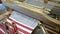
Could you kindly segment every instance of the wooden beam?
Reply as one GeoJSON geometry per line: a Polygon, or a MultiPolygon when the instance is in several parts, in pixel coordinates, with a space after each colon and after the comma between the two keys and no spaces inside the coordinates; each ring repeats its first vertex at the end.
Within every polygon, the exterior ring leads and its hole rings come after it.
{"type": "Polygon", "coordinates": [[[6,7],[7,6],[20,12],[32,17],[42,21],[47,24],[58,27],[60,26],[60,21],[57,20],[52,18],[46,14],[42,12],[45,10],[34,8],[36,7],[32,7],[31,5],[24,3],[19,2],[21,3],[18,4],[6,3],[6,7]]]}

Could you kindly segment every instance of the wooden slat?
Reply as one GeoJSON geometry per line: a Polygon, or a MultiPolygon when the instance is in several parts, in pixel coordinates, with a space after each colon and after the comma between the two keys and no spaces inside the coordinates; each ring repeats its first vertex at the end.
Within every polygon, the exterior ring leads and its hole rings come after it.
{"type": "Polygon", "coordinates": [[[59,34],[47,28],[45,28],[46,30],[51,32],[55,34],[59,34]]]}

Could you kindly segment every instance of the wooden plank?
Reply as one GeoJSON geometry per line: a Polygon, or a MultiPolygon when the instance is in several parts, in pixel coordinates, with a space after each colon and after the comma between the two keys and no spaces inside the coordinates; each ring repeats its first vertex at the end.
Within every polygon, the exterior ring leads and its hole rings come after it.
{"type": "Polygon", "coordinates": [[[19,3],[19,4],[16,4],[16,5],[12,4],[13,6],[11,6],[11,4],[8,3],[7,5],[8,5],[8,7],[11,7],[12,9],[14,9],[18,11],[27,15],[37,19],[43,21],[44,23],[49,24],[49,25],[56,26],[56,27],[59,27],[60,24],[60,21],[57,20],[50,17],[44,13],[43,13],[44,10],[41,9],[38,9],[33,7],[25,3],[19,3]],[[16,7],[16,9],[15,8],[16,7]],[[14,7],[15,6],[15,7],[14,7]],[[14,8],[13,8],[14,7],[14,8]]]}

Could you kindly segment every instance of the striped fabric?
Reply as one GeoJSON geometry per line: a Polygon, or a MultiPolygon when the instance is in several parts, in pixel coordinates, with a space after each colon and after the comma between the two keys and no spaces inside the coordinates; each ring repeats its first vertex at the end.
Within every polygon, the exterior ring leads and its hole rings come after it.
{"type": "MultiPolygon", "coordinates": [[[[31,34],[35,28],[38,24],[39,21],[35,19],[25,15],[18,12],[14,11],[11,16],[7,19],[8,24],[9,22],[9,25],[11,33],[12,34],[14,33],[11,31],[12,27],[13,29],[12,25],[12,21],[14,21],[15,22],[18,29],[18,32],[21,34],[31,34]]],[[[5,33],[7,32],[3,32],[5,28],[4,28],[1,24],[1,27],[0,31],[4,33],[5,33]],[[3,27],[3,30],[2,28],[3,27]]]]}
{"type": "Polygon", "coordinates": [[[18,32],[21,32],[21,34],[31,34],[34,29],[29,27],[29,26],[23,24],[17,21],[10,17],[11,18],[7,19],[7,22],[9,22],[9,25],[12,29],[12,21],[14,21],[15,22],[17,27],[18,27],[18,32]]]}

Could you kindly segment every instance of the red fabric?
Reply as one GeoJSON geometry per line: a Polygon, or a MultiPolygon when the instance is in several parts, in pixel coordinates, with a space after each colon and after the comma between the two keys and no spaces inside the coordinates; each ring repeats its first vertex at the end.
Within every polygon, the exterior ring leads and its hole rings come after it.
{"type": "Polygon", "coordinates": [[[13,27],[15,32],[17,31],[17,26],[15,26],[13,27]]]}

